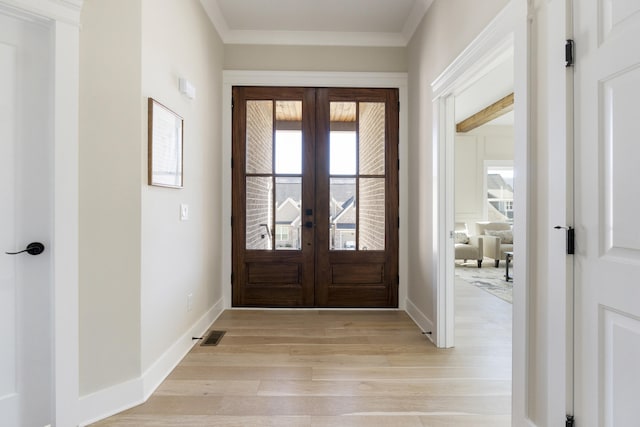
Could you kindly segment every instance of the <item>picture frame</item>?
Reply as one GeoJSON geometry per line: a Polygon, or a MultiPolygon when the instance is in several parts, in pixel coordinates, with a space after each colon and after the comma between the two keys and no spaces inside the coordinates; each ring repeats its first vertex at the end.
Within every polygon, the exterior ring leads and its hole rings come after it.
{"type": "Polygon", "coordinates": [[[148,185],[176,188],[183,188],[183,118],[153,98],[149,97],[148,102],[148,185]]]}

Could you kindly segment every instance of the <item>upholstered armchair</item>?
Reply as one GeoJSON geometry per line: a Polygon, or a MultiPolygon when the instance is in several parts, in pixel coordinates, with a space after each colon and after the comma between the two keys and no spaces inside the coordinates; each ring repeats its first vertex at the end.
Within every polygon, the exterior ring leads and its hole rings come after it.
{"type": "Polygon", "coordinates": [[[455,225],[454,236],[455,258],[456,260],[461,259],[466,262],[469,259],[473,259],[477,261],[478,268],[481,268],[483,259],[483,237],[479,236],[470,236],[465,222],[457,222],[455,225]]]}
{"type": "Polygon", "coordinates": [[[512,226],[510,223],[498,222],[476,222],[476,232],[478,235],[483,237],[484,251],[484,256],[494,259],[495,267],[499,267],[500,260],[505,260],[505,252],[509,252],[513,251],[513,239],[512,226]]]}

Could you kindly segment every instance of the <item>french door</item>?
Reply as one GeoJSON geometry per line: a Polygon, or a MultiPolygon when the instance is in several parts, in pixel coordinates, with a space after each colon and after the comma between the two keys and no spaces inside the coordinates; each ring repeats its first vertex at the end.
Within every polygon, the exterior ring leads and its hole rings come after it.
{"type": "Polygon", "coordinates": [[[392,89],[233,87],[233,176],[232,180],[233,276],[233,306],[294,307],[398,307],[398,90],[392,89]]]}

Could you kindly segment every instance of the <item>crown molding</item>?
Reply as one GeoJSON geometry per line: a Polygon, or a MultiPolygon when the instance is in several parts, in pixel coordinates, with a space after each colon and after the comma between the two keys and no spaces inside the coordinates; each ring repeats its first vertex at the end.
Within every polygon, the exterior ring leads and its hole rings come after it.
{"type": "Polygon", "coordinates": [[[434,0],[417,0],[401,32],[339,32],[317,31],[269,31],[235,30],[230,28],[221,11],[217,1],[200,0],[200,2],[224,44],[280,45],[319,46],[399,47],[406,47],[434,0]]]}
{"type": "Polygon", "coordinates": [[[435,0],[417,0],[414,4],[413,8],[411,12],[406,21],[402,31],[403,36],[406,41],[406,44],[408,44],[418,27],[422,21],[428,10],[431,6],[435,0]]]}
{"type": "Polygon", "coordinates": [[[312,45],[323,46],[351,46],[374,47],[406,47],[407,41],[401,33],[350,32],[299,31],[245,31],[232,30],[221,36],[225,44],[246,44],[269,45],[299,45],[308,46],[312,45]]]}
{"type": "Polygon", "coordinates": [[[220,9],[217,1],[210,1],[200,0],[200,2],[207,15],[212,23],[214,28],[218,33],[218,34],[224,43],[225,38],[230,31],[227,23],[220,9]]]}
{"type": "Polygon", "coordinates": [[[80,21],[80,13],[84,0],[0,0],[0,5],[8,7],[12,9],[38,17],[60,21],[75,25],[79,25],[80,21]]]}

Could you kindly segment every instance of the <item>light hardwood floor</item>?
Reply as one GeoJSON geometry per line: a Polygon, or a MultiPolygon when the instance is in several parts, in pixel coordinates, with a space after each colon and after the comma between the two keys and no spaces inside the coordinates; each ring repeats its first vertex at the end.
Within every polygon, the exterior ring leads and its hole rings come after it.
{"type": "Polygon", "coordinates": [[[497,427],[510,425],[511,377],[511,305],[458,279],[456,284],[457,346],[452,349],[436,349],[425,337],[405,312],[399,311],[302,311],[234,310],[224,312],[211,328],[228,331],[217,347],[196,346],[145,404],[100,422],[95,426],[205,426],[352,427],[405,426],[409,427],[442,426],[497,427]]]}

